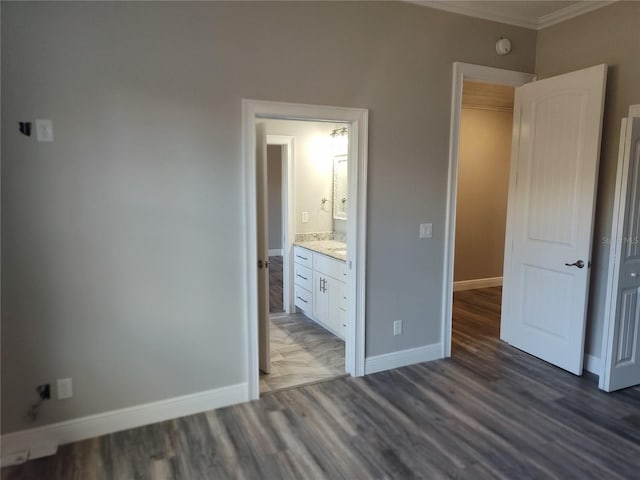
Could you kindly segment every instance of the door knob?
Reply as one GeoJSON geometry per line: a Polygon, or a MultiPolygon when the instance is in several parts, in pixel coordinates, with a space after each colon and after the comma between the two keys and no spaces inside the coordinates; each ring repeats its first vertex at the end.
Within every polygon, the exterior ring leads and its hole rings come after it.
{"type": "Polygon", "coordinates": [[[581,269],[585,266],[585,264],[583,260],[577,260],[576,262],[572,263],[565,263],[566,266],[574,266],[581,269]]]}
{"type": "Polygon", "coordinates": [[[633,278],[635,278],[639,275],[638,274],[634,272],[629,275],[633,278]]]}

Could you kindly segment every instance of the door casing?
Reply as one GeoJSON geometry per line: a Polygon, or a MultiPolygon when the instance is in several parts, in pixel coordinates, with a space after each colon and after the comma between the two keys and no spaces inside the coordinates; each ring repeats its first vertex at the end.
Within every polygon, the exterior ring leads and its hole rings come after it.
{"type": "Polygon", "coordinates": [[[536,80],[537,76],[533,74],[459,62],[454,62],[453,67],[452,96],[451,114],[447,200],[445,223],[445,241],[442,310],[443,314],[441,332],[442,357],[451,357],[451,343],[453,295],[455,239],[458,163],[460,139],[460,122],[462,107],[462,94],[464,81],[468,80],[517,87],[536,80]]]}
{"type": "Polygon", "coordinates": [[[244,181],[244,208],[245,216],[244,245],[245,255],[243,269],[245,273],[245,295],[246,341],[249,396],[251,400],[259,398],[258,337],[257,227],[256,156],[256,142],[255,121],[260,118],[336,122],[348,123],[350,128],[348,179],[348,201],[347,243],[348,295],[349,299],[347,312],[348,324],[345,346],[345,371],[353,376],[364,376],[365,352],[366,235],[367,166],[368,154],[368,109],[326,106],[242,99],[242,150],[244,181]]]}

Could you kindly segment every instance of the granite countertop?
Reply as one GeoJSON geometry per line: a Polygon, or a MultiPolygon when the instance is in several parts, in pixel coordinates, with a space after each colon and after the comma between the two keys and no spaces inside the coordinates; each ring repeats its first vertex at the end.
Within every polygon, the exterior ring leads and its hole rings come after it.
{"type": "Polygon", "coordinates": [[[315,252],[323,254],[342,261],[346,261],[346,243],[334,240],[313,240],[311,241],[300,241],[294,242],[294,245],[308,249],[315,252]]]}

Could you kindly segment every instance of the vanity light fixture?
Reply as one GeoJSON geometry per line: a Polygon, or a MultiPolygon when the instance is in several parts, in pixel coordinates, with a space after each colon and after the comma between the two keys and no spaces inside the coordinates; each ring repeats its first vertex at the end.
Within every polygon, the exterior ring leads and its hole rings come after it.
{"type": "Polygon", "coordinates": [[[338,136],[343,136],[347,135],[348,131],[347,127],[345,126],[346,127],[338,128],[334,129],[330,134],[331,137],[335,138],[338,136]]]}

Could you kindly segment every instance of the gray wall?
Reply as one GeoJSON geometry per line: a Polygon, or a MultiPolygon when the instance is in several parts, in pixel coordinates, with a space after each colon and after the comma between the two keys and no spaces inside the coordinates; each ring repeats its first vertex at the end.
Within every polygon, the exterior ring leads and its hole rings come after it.
{"type": "Polygon", "coordinates": [[[609,255],[609,243],[605,240],[610,236],[621,119],[627,115],[629,104],[640,104],[640,2],[619,2],[539,32],[537,42],[536,73],[543,78],[603,63],[609,64],[607,83],[599,178],[598,185],[590,298],[586,351],[596,357],[600,357],[609,255]]]}
{"type": "MultiPolygon", "coordinates": [[[[534,67],[536,32],[404,3],[370,2],[225,2],[7,3],[2,4],[2,432],[30,427],[23,417],[37,384],[63,377],[74,378],[74,399],[45,404],[39,425],[247,381],[244,271],[241,147],[241,98],[247,98],[368,108],[370,112],[367,254],[367,356],[439,342],[452,61],[461,61],[531,72],[534,67]],[[17,133],[16,121],[51,117],[57,141],[42,145],[17,133]],[[513,53],[503,57],[496,56],[494,44],[502,34],[513,40],[513,53]],[[434,222],[434,239],[418,239],[418,223],[434,222]],[[404,319],[404,335],[392,337],[392,320],[404,319]]],[[[596,36],[600,43],[614,32],[596,36]]]]}
{"type": "Polygon", "coordinates": [[[513,115],[511,111],[493,110],[463,107],[461,112],[457,202],[456,211],[456,227],[454,269],[454,281],[459,281],[498,277],[503,275],[507,204],[508,196],[510,155],[513,115]]]}
{"type": "Polygon", "coordinates": [[[267,145],[267,152],[268,214],[268,249],[282,249],[282,147],[279,145],[267,145]]]}

